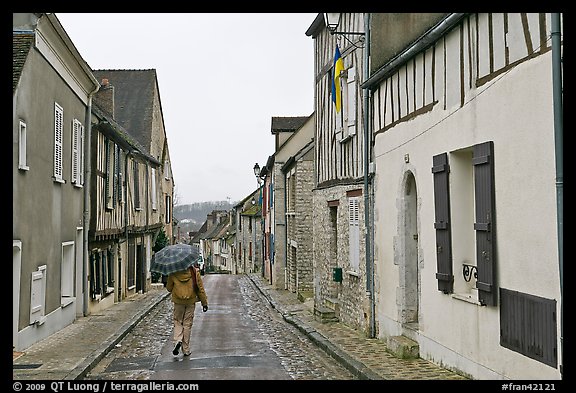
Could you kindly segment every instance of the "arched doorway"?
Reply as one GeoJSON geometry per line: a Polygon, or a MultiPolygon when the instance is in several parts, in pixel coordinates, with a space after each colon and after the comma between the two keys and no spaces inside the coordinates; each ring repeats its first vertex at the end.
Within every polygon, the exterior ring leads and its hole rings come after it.
{"type": "Polygon", "coordinates": [[[419,293],[418,242],[418,203],[417,190],[415,178],[412,172],[408,171],[404,177],[402,201],[401,224],[400,233],[403,245],[400,271],[403,295],[401,316],[403,327],[418,329],[419,293]]]}

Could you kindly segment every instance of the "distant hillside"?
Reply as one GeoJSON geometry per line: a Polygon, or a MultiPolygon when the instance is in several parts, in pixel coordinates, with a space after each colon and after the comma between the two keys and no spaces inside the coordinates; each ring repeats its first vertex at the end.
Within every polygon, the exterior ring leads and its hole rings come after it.
{"type": "Polygon", "coordinates": [[[199,230],[202,225],[206,220],[208,214],[215,210],[223,210],[228,211],[238,202],[218,201],[209,201],[207,202],[201,202],[190,204],[174,206],[174,217],[178,220],[181,231],[187,232],[199,230]]]}

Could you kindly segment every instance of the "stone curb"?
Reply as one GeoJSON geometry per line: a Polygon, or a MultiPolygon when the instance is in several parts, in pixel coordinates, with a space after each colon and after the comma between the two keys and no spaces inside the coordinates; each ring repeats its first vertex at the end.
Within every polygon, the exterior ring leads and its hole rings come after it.
{"type": "Polygon", "coordinates": [[[336,360],[349,371],[359,378],[367,380],[382,380],[381,376],[371,370],[364,364],[354,359],[335,345],[319,332],[301,321],[276,303],[276,302],[270,295],[266,289],[261,288],[259,284],[248,274],[249,278],[270,303],[272,307],[276,309],[282,316],[285,321],[295,326],[306,335],[319,347],[336,360]]]}

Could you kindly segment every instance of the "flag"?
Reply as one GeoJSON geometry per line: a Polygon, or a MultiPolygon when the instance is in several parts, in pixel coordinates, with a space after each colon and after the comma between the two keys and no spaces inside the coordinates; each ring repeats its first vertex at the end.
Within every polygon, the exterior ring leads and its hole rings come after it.
{"type": "Polygon", "coordinates": [[[336,112],[340,112],[341,108],[341,103],[342,99],[340,81],[340,75],[343,70],[344,72],[344,65],[343,60],[340,53],[338,45],[336,45],[334,60],[333,70],[332,91],[332,99],[335,104],[336,108],[336,112]]]}

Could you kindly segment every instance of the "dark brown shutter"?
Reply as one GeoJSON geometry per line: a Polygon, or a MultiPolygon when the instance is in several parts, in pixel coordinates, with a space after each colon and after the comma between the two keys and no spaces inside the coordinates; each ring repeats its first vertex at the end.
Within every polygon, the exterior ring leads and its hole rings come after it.
{"type": "Polygon", "coordinates": [[[476,256],[478,277],[476,285],[479,291],[479,300],[481,304],[493,306],[497,304],[497,289],[495,285],[496,262],[495,247],[495,202],[494,179],[493,150],[493,142],[492,141],[475,145],[473,151],[474,178],[475,188],[475,210],[476,216],[474,226],[476,233],[476,256]]]}
{"type": "Polygon", "coordinates": [[[434,179],[435,226],[436,232],[436,240],[437,270],[436,277],[438,281],[438,290],[447,293],[453,293],[453,283],[454,279],[452,271],[451,229],[450,228],[450,209],[449,186],[448,178],[449,172],[448,158],[447,152],[433,157],[433,164],[432,171],[434,179]]]}
{"type": "Polygon", "coordinates": [[[500,288],[500,345],[555,368],[558,362],[557,335],[556,300],[500,288]]]}

